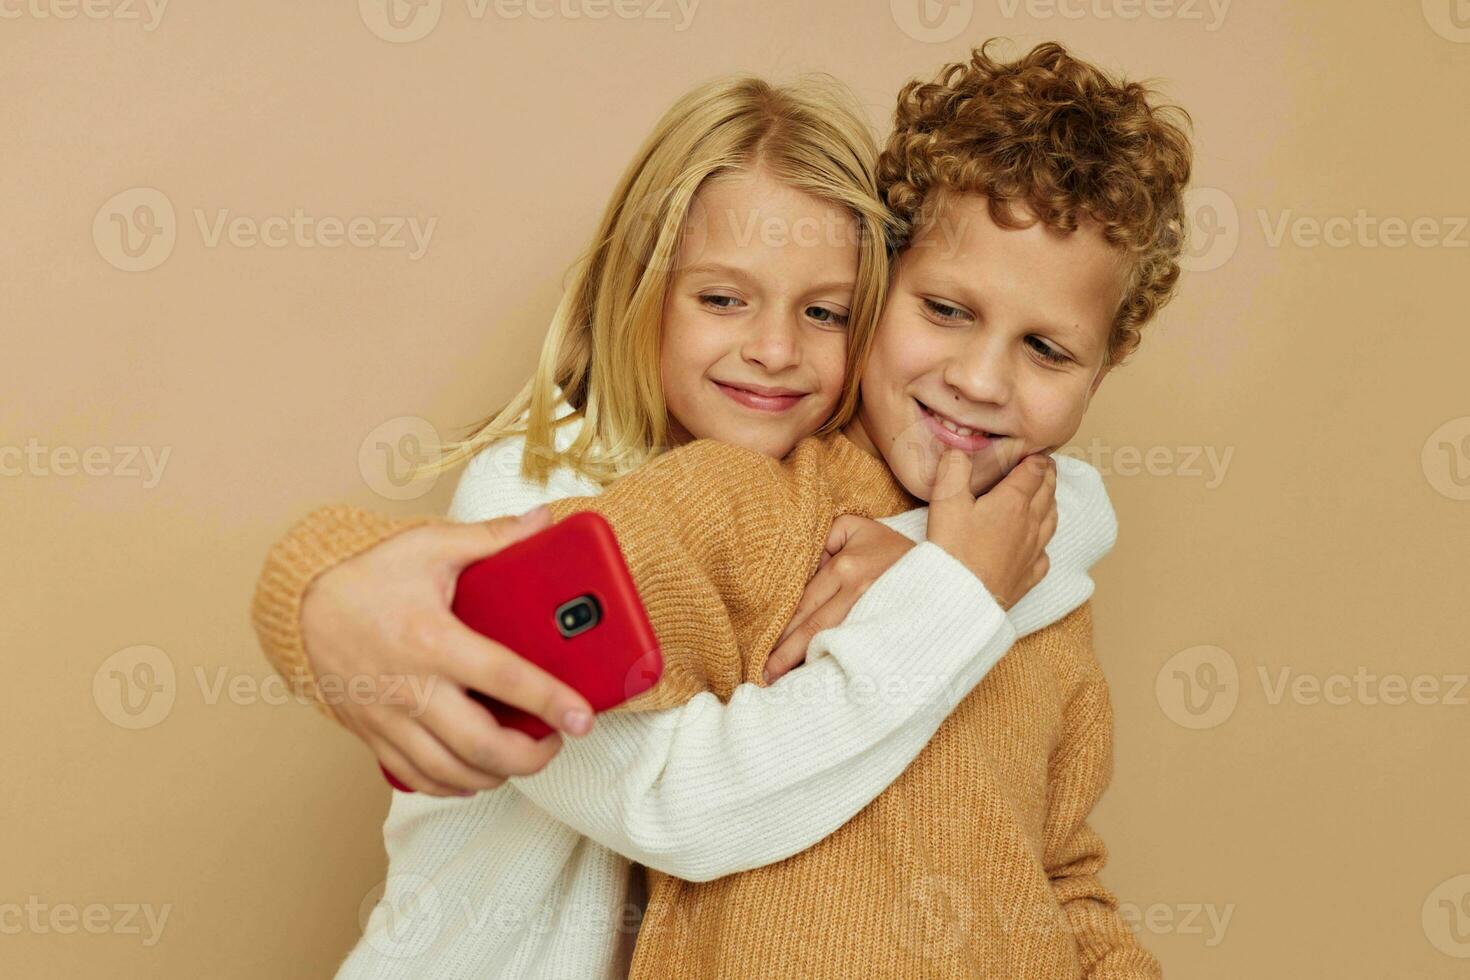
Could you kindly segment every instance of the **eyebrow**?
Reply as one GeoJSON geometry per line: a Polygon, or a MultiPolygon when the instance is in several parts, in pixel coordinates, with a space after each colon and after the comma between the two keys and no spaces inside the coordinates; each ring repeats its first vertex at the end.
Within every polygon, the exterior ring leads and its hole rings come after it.
{"type": "MultiPolygon", "coordinates": [[[[760,278],[749,271],[735,266],[711,262],[702,262],[681,270],[679,274],[687,276],[703,274],[729,275],[752,281],[760,278]]],[[[853,292],[856,288],[856,278],[847,278],[824,281],[813,285],[805,291],[809,293],[824,292],[831,290],[853,292]]]]}

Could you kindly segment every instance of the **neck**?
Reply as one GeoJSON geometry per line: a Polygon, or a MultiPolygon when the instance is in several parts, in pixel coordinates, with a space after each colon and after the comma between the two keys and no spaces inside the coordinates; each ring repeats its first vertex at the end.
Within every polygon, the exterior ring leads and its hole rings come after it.
{"type": "Polygon", "coordinates": [[[864,427],[860,412],[855,414],[852,420],[843,428],[842,433],[851,441],[869,455],[880,459],[884,459],[864,427]]]}

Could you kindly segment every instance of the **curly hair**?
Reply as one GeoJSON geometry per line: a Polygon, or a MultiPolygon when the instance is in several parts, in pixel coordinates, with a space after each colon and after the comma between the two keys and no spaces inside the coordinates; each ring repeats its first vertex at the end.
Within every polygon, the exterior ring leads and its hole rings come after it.
{"type": "Polygon", "coordinates": [[[1184,246],[1184,190],[1191,172],[1190,116],[1178,106],[1151,104],[1154,92],[1142,84],[1113,78],[1054,43],[1043,43],[1015,62],[998,62],[987,53],[995,38],[974,49],[969,61],[946,64],[932,82],[911,81],[900,91],[894,129],[879,160],[879,187],[896,216],[900,249],[925,225],[945,191],[985,195],[993,221],[1013,229],[1030,223],[1015,214],[1020,204],[1053,229],[1074,231],[1083,215],[1100,223],[1104,239],[1129,257],[1122,298],[1108,339],[1106,364],[1119,364],[1138,347],[1140,330],[1170,298],[1179,277],[1178,259],[1184,246]]]}

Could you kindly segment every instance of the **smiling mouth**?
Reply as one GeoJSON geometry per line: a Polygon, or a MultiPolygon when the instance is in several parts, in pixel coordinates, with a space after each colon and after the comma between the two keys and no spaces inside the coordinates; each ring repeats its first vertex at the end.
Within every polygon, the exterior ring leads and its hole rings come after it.
{"type": "Polygon", "coordinates": [[[963,439],[975,438],[996,439],[1004,438],[997,432],[988,432],[984,429],[977,429],[961,425],[949,416],[942,414],[918,400],[914,397],[914,404],[919,407],[919,411],[934,425],[963,439]]]}
{"type": "Polygon", "coordinates": [[[717,388],[733,401],[745,407],[764,412],[780,413],[789,410],[805,398],[807,393],[781,388],[767,388],[763,386],[750,386],[729,384],[711,379],[717,388]]]}

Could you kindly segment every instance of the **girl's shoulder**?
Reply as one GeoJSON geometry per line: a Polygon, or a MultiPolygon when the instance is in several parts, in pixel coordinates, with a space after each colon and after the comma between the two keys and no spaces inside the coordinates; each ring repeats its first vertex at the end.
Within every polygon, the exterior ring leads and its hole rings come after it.
{"type": "MultiPolygon", "coordinates": [[[[457,485],[449,516],[456,521],[477,521],[510,514],[518,514],[552,500],[578,496],[595,496],[603,491],[600,486],[568,465],[560,464],[552,466],[545,485],[523,475],[522,466],[527,450],[525,436],[504,437],[487,445],[466,464],[457,485]]],[[[579,418],[556,428],[555,443],[559,451],[568,447],[576,437],[583,423],[579,418]]],[[[571,412],[571,407],[561,403],[555,417],[560,418],[571,412]]]]}

